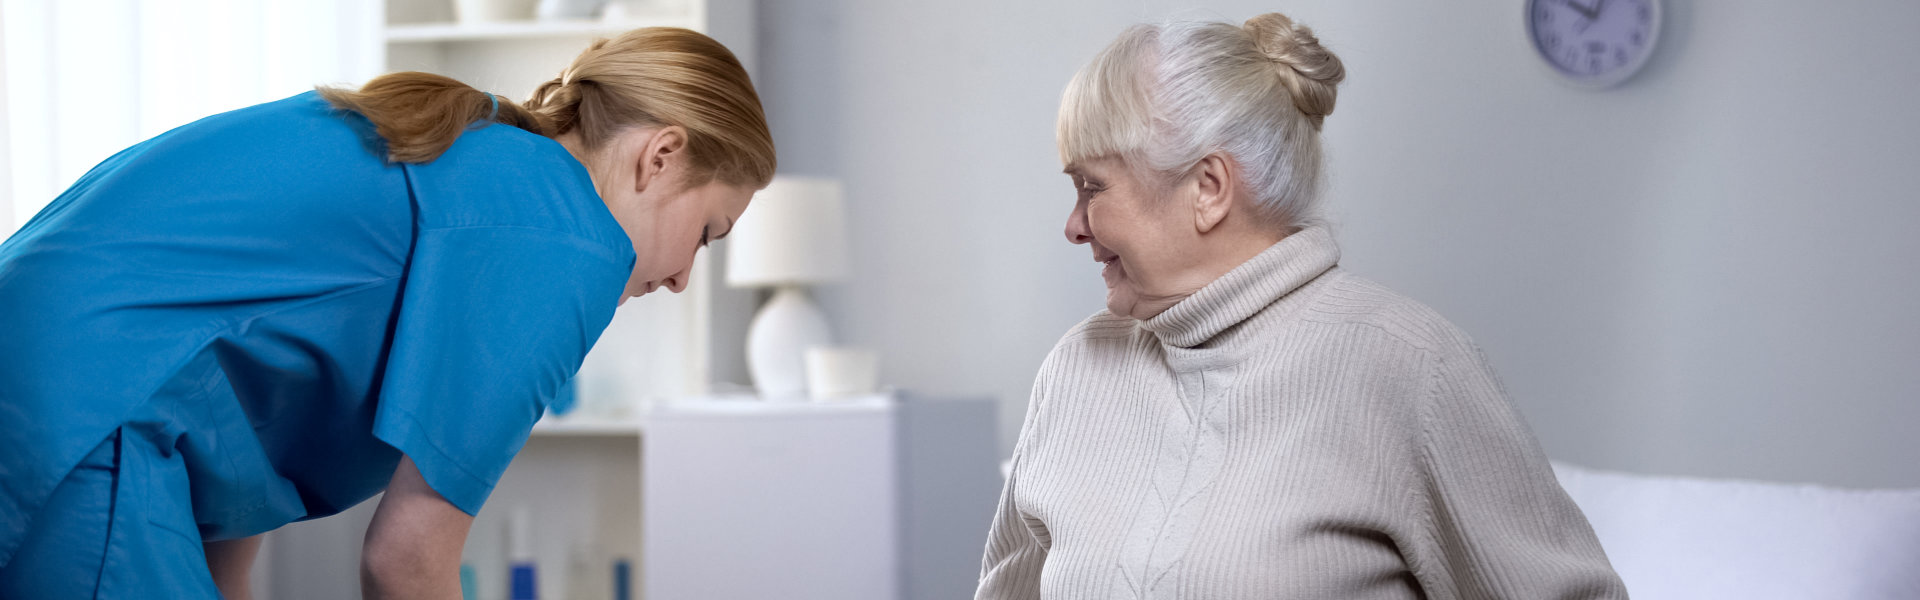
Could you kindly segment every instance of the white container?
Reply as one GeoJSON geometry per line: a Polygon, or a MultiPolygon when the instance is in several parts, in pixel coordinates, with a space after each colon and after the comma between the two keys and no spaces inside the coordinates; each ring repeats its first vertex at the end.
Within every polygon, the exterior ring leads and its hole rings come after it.
{"type": "Polygon", "coordinates": [[[612,0],[604,7],[603,16],[609,20],[616,20],[654,16],[687,14],[691,7],[688,0],[612,0]]]}
{"type": "Polygon", "coordinates": [[[539,0],[535,12],[536,18],[543,20],[581,20],[593,18],[600,14],[606,0],[539,0]]]}
{"type": "Polygon", "coordinates": [[[875,352],[861,348],[824,346],[814,346],[806,349],[804,358],[810,397],[815,401],[826,401],[853,396],[868,395],[877,391],[878,381],[878,359],[875,352]]]}
{"type": "Polygon", "coordinates": [[[528,21],[533,19],[535,0],[454,0],[454,9],[456,20],[462,23],[478,23],[512,21],[528,21]]]}

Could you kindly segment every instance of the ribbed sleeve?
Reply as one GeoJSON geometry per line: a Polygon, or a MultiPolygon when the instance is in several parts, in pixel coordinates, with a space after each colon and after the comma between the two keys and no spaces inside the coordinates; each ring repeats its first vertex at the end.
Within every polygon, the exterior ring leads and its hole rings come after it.
{"type": "Polygon", "coordinates": [[[1625,598],[1626,594],[1583,516],[1557,484],[1537,443],[1482,355],[1465,335],[1423,305],[1338,269],[1338,249],[1323,228],[1297,232],[1147,322],[1098,313],[1065,335],[1041,368],[989,538],[976,599],[1496,598],[1625,598]]]}
{"type": "Polygon", "coordinates": [[[991,526],[976,598],[1038,600],[1041,596],[1039,589],[1041,569],[1044,565],[1047,549],[1038,533],[1027,528],[1023,515],[1012,505],[1017,478],[1010,475],[991,526]]]}
{"type": "Polygon", "coordinates": [[[1004,489],[990,529],[976,597],[1015,600],[1038,600],[1041,568],[1051,541],[1042,524],[1035,522],[1031,528],[1027,519],[1013,504],[1016,488],[1021,478],[1021,459],[1026,447],[1035,438],[1027,434],[1038,424],[1036,416],[1044,405],[1044,392],[1052,381],[1054,356],[1050,356],[1036,380],[1034,390],[1016,447],[1004,489]]]}
{"type": "Polygon", "coordinates": [[[1423,478],[1421,508],[1425,510],[1432,537],[1409,548],[1425,558],[1416,573],[1429,598],[1625,598],[1625,589],[1611,568],[1582,513],[1558,484],[1523,419],[1511,406],[1494,374],[1475,348],[1455,346],[1437,353],[1430,379],[1430,393],[1420,408],[1421,434],[1417,467],[1423,478]]]}

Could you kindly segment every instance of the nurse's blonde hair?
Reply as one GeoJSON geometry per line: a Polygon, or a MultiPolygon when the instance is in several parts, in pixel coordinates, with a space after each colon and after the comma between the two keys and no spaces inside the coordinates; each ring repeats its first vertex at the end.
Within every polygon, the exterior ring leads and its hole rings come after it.
{"type": "Polygon", "coordinates": [[[695,171],[705,179],[760,189],[770,182],[776,167],[775,149],[759,98],[743,66],[726,47],[708,36],[687,29],[657,27],[632,30],[614,38],[596,40],[554,79],[540,85],[524,104],[500,98],[444,76],[417,72],[393,73],[374,78],[358,90],[322,87],[318,92],[334,106],[369,118],[385,141],[388,161],[426,164],[449,149],[460,134],[482,120],[506,124],[553,138],[576,130],[588,151],[598,150],[623,129],[641,126],[679,126],[687,130],[689,155],[695,171]]]}
{"type": "Polygon", "coordinates": [[[1130,27],[1076,74],[1064,93],[1057,124],[1057,142],[1063,164],[1110,156],[1122,158],[1136,172],[1164,182],[1184,176],[1209,153],[1224,152],[1234,160],[1264,217],[1293,228],[1319,223],[1324,161],[1319,133],[1336,100],[1336,86],[1345,78],[1342,63],[1308,28],[1277,12],[1252,17],[1242,26],[1216,22],[1180,22],[1130,27]]]}

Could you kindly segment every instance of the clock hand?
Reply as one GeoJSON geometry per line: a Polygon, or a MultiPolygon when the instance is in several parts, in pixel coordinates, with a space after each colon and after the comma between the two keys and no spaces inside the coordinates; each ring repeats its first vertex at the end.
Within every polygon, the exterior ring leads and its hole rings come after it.
{"type": "Polygon", "coordinates": [[[1597,20],[1597,12],[1590,13],[1586,12],[1581,12],[1587,17],[1575,23],[1573,31],[1577,34],[1582,34],[1594,24],[1597,20]]]}
{"type": "Polygon", "coordinates": [[[1599,13],[1597,8],[1589,8],[1573,0],[1566,0],[1565,4],[1580,14],[1589,21],[1596,19],[1599,13]]]}
{"type": "Polygon", "coordinates": [[[1578,24],[1578,33],[1583,33],[1599,20],[1604,11],[1607,0],[1596,0],[1592,8],[1590,13],[1585,13],[1589,18],[1578,24]]]}

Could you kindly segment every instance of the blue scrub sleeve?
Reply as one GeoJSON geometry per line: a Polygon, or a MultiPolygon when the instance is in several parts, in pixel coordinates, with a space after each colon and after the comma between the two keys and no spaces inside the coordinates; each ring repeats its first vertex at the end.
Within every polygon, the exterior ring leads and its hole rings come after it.
{"type": "Polygon", "coordinates": [[[471,227],[421,231],[418,235],[408,269],[375,416],[374,434],[412,459],[428,484],[449,502],[470,515],[477,513],[547,404],[578,369],[585,355],[613,316],[632,261],[595,242],[557,231],[514,227],[471,227]]]}

